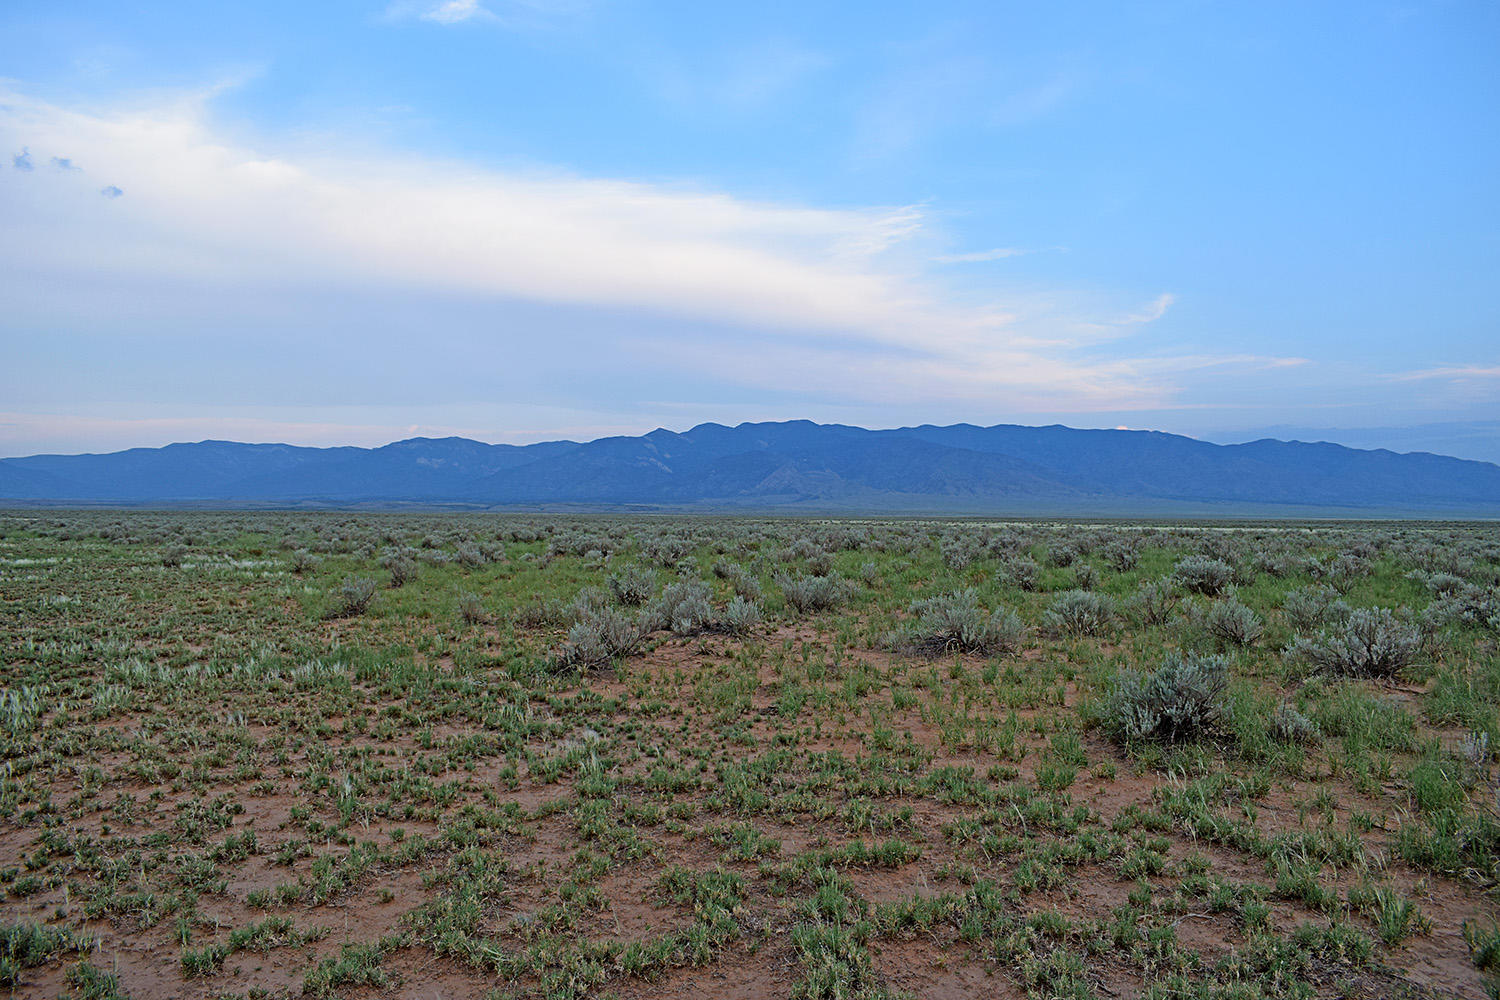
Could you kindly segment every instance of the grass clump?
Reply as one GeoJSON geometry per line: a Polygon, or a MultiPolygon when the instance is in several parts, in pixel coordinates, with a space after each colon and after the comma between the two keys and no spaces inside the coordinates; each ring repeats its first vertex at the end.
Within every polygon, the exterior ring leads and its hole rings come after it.
{"type": "Polygon", "coordinates": [[[0,986],[14,987],[18,984],[22,970],[45,964],[66,951],[79,946],[70,931],[29,922],[0,926],[0,986]]]}

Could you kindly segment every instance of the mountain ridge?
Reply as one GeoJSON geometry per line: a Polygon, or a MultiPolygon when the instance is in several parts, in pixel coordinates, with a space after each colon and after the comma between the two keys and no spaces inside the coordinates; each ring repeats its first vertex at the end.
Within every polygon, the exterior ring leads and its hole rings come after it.
{"type": "Polygon", "coordinates": [[[651,506],[702,510],[755,508],[995,513],[1064,510],[1103,514],[1198,505],[1211,510],[1239,506],[1295,516],[1313,509],[1500,517],[1500,465],[1437,455],[1268,439],[1224,445],[1157,431],[1076,429],[1059,425],[925,425],[877,430],[794,419],[780,422],[704,423],[682,432],[659,428],[642,435],[516,445],[487,443],[461,437],[414,437],[371,448],[303,446],[209,440],[99,454],[41,455],[0,459],[0,500],[42,503],[337,506],[391,503],[489,507],[566,505],[651,506]]]}

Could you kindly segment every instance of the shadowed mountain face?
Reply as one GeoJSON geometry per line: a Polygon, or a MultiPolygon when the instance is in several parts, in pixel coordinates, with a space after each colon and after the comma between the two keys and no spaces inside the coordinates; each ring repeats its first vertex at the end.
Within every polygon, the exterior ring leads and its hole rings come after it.
{"type": "Polygon", "coordinates": [[[610,437],[587,443],[549,442],[525,446],[491,445],[460,438],[406,440],[377,448],[314,448],[212,441],[98,455],[38,456],[0,460],[0,499],[110,503],[306,504],[455,503],[476,506],[569,504],[810,510],[1073,514],[1208,513],[1396,513],[1475,516],[1500,516],[1500,466],[1421,453],[1407,454],[1268,440],[1222,446],[1165,433],[1016,426],[925,426],[882,431],[791,421],[740,425],[703,424],[681,434],[661,429],[639,437],[610,437]]]}

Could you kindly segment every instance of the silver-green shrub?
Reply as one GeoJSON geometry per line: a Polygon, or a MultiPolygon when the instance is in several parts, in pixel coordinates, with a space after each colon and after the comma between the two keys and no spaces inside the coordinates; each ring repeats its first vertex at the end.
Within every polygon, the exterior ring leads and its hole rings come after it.
{"type": "Polygon", "coordinates": [[[1295,631],[1306,632],[1346,620],[1352,609],[1340,599],[1337,591],[1327,585],[1312,585],[1288,591],[1283,601],[1283,613],[1287,622],[1295,631]]]}
{"type": "Polygon", "coordinates": [[[1127,672],[1120,676],[1100,711],[1101,724],[1109,735],[1119,741],[1151,739],[1173,742],[1194,738],[1203,734],[1219,720],[1222,712],[1222,697],[1227,681],[1227,665],[1222,657],[1170,653],[1158,668],[1148,673],[1127,672]]]}
{"type": "Polygon", "coordinates": [[[722,624],[724,629],[734,635],[744,635],[760,624],[762,620],[762,614],[759,606],[755,601],[736,595],[729,602],[723,615],[722,624]]]}
{"type": "Polygon", "coordinates": [[[1235,568],[1225,561],[1207,556],[1195,554],[1186,557],[1178,562],[1173,573],[1174,579],[1187,590],[1208,596],[1217,596],[1233,582],[1235,568]]]}
{"type": "Polygon", "coordinates": [[[1135,593],[1126,601],[1126,611],[1144,626],[1159,626],[1169,621],[1180,600],[1175,584],[1169,576],[1156,580],[1148,580],[1140,583],[1135,593]]]}
{"type": "Polygon", "coordinates": [[[1215,602],[1204,615],[1203,625],[1208,634],[1222,646],[1249,646],[1264,634],[1264,623],[1254,610],[1241,603],[1234,596],[1226,600],[1215,602]]]}
{"type": "Polygon", "coordinates": [[[1025,625],[1013,609],[1003,608],[987,611],[980,607],[975,590],[968,589],[915,602],[909,607],[916,620],[906,633],[893,638],[890,643],[894,648],[930,652],[971,652],[991,655],[1015,653],[1020,647],[1025,633],[1025,625]]]}
{"type": "Polygon", "coordinates": [[[690,635],[713,626],[714,617],[710,601],[711,592],[707,584],[700,579],[689,579],[668,585],[664,589],[653,610],[657,619],[677,635],[690,635]]]}
{"type": "Polygon", "coordinates": [[[630,606],[638,606],[646,602],[654,593],[656,584],[654,571],[642,566],[630,565],[609,577],[607,583],[614,600],[621,605],[630,606]]]}
{"type": "Polygon", "coordinates": [[[605,607],[590,611],[571,626],[568,633],[568,640],[557,658],[558,666],[588,668],[634,652],[652,629],[645,613],[633,618],[621,609],[614,607],[605,607]]]}
{"type": "Polygon", "coordinates": [[[326,616],[330,618],[352,617],[362,614],[368,607],[375,593],[376,585],[375,580],[365,577],[347,576],[335,596],[334,604],[326,616]]]}
{"type": "Polygon", "coordinates": [[[1095,636],[1105,631],[1112,623],[1115,617],[1116,607],[1115,601],[1107,595],[1081,590],[1070,590],[1059,595],[1045,613],[1045,623],[1057,632],[1078,636],[1095,636]]]}
{"type": "Polygon", "coordinates": [[[787,602],[800,613],[806,613],[831,609],[843,603],[852,596],[852,585],[835,575],[825,576],[804,576],[793,578],[785,574],[779,574],[776,578],[787,602]]]}
{"type": "Polygon", "coordinates": [[[1271,717],[1270,731],[1279,739],[1285,742],[1304,744],[1316,741],[1321,735],[1316,724],[1291,704],[1283,702],[1276,710],[1271,717]]]}
{"type": "Polygon", "coordinates": [[[1389,610],[1381,608],[1362,608],[1352,611],[1344,622],[1312,636],[1298,636],[1286,650],[1286,657],[1307,663],[1320,673],[1348,676],[1386,678],[1393,677],[1414,660],[1422,645],[1422,634],[1419,627],[1398,617],[1389,610]]]}

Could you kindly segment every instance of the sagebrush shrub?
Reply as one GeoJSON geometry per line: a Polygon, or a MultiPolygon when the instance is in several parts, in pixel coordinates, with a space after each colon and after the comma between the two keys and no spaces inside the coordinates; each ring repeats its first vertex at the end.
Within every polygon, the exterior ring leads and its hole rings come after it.
{"type": "Polygon", "coordinates": [[[1122,573],[1130,571],[1137,565],[1139,557],[1139,542],[1132,538],[1113,540],[1103,551],[1104,560],[1116,571],[1122,573]]]}
{"type": "Polygon", "coordinates": [[[761,595],[761,587],[759,581],[752,572],[742,565],[721,560],[713,568],[715,575],[731,584],[737,596],[741,597],[748,601],[757,601],[761,595]]]}
{"type": "Polygon", "coordinates": [[[390,575],[390,585],[392,589],[398,589],[415,578],[418,571],[417,563],[411,559],[403,557],[391,560],[387,565],[390,575]]]}
{"type": "Polygon", "coordinates": [[[591,586],[580,589],[573,599],[563,610],[567,620],[576,623],[595,617],[611,604],[610,595],[601,588],[591,586]]]}
{"type": "Polygon", "coordinates": [[[1169,621],[1180,600],[1175,584],[1171,578],[1165,577],[1158,580],[1143,581],[1137,588],[1136,592],[1126,603],[1126,611],[1146,626],[1159,626],[1169,621]]]}
{"type": "Polygon", "coordinates": [[[1345,676],[1391,678],[1412,662],[1422,646],[1422,631],[1415,625],[1399,618],[1389,610],[1382,608],[1360,608],[1351,612],[1342,624],[1336,625],[1313,636],[1298,636],[1286,650],[1287,658],[1309,663],[1317,672],[1345,676]]]}
{"type": "Polygon", "coordinates": [[[801,613],[828,610],[841,604],[852,596],[852,585],[835,575],[823,576],[803,576],[796,579],[782,573],[776,578],[788,604],[801,613]]]}
{"type": "Polygon", "coordinates": [[[646,602],[655,591],[656,581],[654,571],[642,566],[631,565],[625,567],[619,572],[610,576],[608,580],[608,587],[615,601],[624,606],[638,606],[646,602]]]}
{"type": "Polygon", "coordinates": [[[744,635],[760,624],[762,620],[762,614],[758,604],[737,594],[730,601],[725,610],[722,620],[724,629],[734,635],[744,635]]]}
{"type": "Polygon", "coordinates": [[[665,588],[653,609],[655,615],[662,624],[677,635],[689,635],[713,626],[713,613],[710,601],[711,592],[707,584],[699,579],[690,579],[671,584],[665,588]]]}
{"type": "Polygon", "coordinates": [[[1070,590],[1058,596],[1045,613],[1045,620],[1048,626],[1059,632],[1077,636],[1096,636],[1105,631],[1113,622],[1115,615],[1115,602],[1109,596],[1090,591],[1070,590]]]}
{"type": "Polygon", "coordinates": [[[1226,600],[1214,603],[1205,614],[1203,622],[1205,631],[1222,646],[1249,646],[1260,638],[1264,631],[1264,625],[1260,617],[1250,608],[1232,597],[1226,600]]]}
{"type": "Polygon", "coordinates": [[[486,621],[487,617],[484,611],[481,598],[473,592],[464,591],[459,594],[459,613],[463,621],[468,624],[477,624],[486,621]]]}
{"type": "Polygon", "coordinates": [[[1303,744],[1313,742],[1320,738],[1320,733],[1316,724],[1291,704],[1283,702],[1272,715],[1270,727],[1272,733],[1281,741],[1303,744]]]}
{"type": "Polygon", "coordinates": [[[1340,599],[1337,591],[1327,585],[1312,585],[1288,591],[1283,600],[1283,614],[1288,624],[1296,631],[1305,632],[1344,621],[1353,610],[1340,599]]]}
{"type": "Polygon", "coordinates": [[[897,648],[936,652],[974,652],[988,654],[1010,654],[1019,649],[1025,632],[1024,622],[1009,607],[987,612],[979,606],[975,591],[970,589],[914,602],[909,609],[916,619],[911,629],[890,643],[897,648]]]}
{"type": "Polygon", "coordinates": [[[366,577],[347,576],[335,596],[335,603],[326,616],[332,618],[351,617],[359,615],[366,611],[376,591],[376,584],[374,580],[366,577]]]}
{"type": "Polygon", "coordinates": [[[1216,724],[1222,713],[1222,697],[1227,681],[1227,665],[1222,657],[1169,653],[1158,668],[1146,674],[1131,672],[1120,675],[1100,712],[1101,723],[1110,736],[1121,741],[1152,739],[1173,742],[1199,737],[1216,724]]]}
{"type": "Polygon", "coordinates": [[[642,614],[634,618],[619,608],[610,606],[590,610],[569,628],[568,641],[558,657],[558,666],[585,668],[605,663],[615,658],[633,653],[652,630],[648,615],[642,614]]]}
{"type": "Polygon", "coordinates": [[[1028,557],[1017,557],[1008,560],[1003,564],[998,575],[1001,582],[1014,586],[1023,591],[1032,592],[1038,589],[1040,568],[1036,562],[1028,557]]]}
{"type": "Polygon", "coordinates": [[[1209,596],[1216,596],[1222,592],[1234,581],[1234,567],[1225,561],[1207,556],[1194,554],[1186,557],[1177,563],[1173,573],[1174,579],[1188,591],[1209,596]]]}

